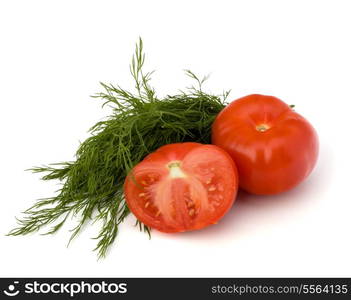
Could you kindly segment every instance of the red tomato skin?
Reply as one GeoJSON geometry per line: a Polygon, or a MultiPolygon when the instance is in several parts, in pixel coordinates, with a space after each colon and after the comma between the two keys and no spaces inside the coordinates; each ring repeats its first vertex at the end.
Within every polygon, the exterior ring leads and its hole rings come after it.
{"type": "Polygon", "coordinates": [[[237,165],[239,176],[239,184],[242,189],[253,194],[264,195],[277,194],[288,190],[294,187],[304,180],[312,171],[317,161],[319,147],[317,134],[315,130],[307,120],[297,113],[288,105],[276,97],[254,94],[243,97],[232,102],[218,114],[212,126],[212,143],[226,150],[231,156],[237,165]],[[266,131],[260,132],[257,127],[263,124],[268,126],[266,131]]]}
{"type": "MultiPolygon", "coordinates": [[[[214,145],[207,145],[190,142],[178,143],[166,145],[161,147],[154,152],[145,157],[143,161],[136,165],[132,171],[125,180],[124,189],[125,198],[129,208],[137,218],[141,222],[150,227],[166,233],[173,233],[194,230],[198,230],[218,222],[229,210],[232,206],[235,200],[238,188],[238,175],[236,166],[229,154],[222,149],[214,145]],[[179,226],[171,226],[159,218],[155,218],[145,213],[144,208],[138,204],[134,197],[137,185],[132,178],[132,174],[136,174],[150,170],[156,170],[163,178],[169,175],[166,165],[173,161],[181,161],[185,162],[190,155],[194,155],[198,156],[207,151],[209,151],[209,157],[211,152],[215,151],[225,158],[226,166],[226,174],[227,180],[226,193],[224,197],[226,203],[218,210],[211,214],[205,215],[200,219],[190,223],[179,226]],[[196,153],[196,150],[201,151],[196,153]]],[[[184,167],[186,172],[191,172],[191,166],[184,167]]],[[[179,211],[182,210],[180,205],[178,205],[179,211]]],[[[176,181],[177,179],[172,179],[176,181]]]]}

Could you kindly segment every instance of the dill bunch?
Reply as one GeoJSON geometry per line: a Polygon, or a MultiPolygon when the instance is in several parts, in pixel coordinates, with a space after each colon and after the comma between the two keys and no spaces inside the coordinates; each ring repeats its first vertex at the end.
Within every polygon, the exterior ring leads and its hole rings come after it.
{"type": "MultiPolygon", "coordinates": [[[[229,91],[220,96],[206,94],[202,89],[202,84],[207,78],[200,79],[189,70],[184,71],[196,82],[196,87],[193,86],[173,96],[168,95],[162,99],[157,98],[155,91],[150,85],[150,81],[152,72],[144,73],[143,68],[145,57],[142,40],[138,41],[129,70],[135,82],[135,92],[130,92],[118,86],[101,83],[104,91],[93,96],[104,101],[103,106],[107,104],[112,107],[112,114],[103,121],[97,123],[89,131],[92,135],[82,143],[76,153],[76,160],[71,162],[65,162],[35,167],[29,170],[35,173],[44,173],[42,180],[59,180],[62,184],[60,190],[53,197],[40,199],[31,207],[25,211],[22,219],[17,219],[18,227],[12,230],[8,235],[22,235],[37,231],[47,224],[53,225],[45,234],[53,234],[61,228],[69,216],[77,218],[77,224],[72,230],[70,241],[80,232],[84,225],[89,219],[102,224],[99,233],[95,238],[98,240],[96,248],[99,258],[104,257],[109,247],[114,241],[118,232],[118,226],[130,212],[124,199],[123,186],[125,178],[129,171],[148,154],[165,144],[190,141],[205,143],[210,143],[211,124],[216,116],[224,107],[229,91]]],[[[140,230],[150,234],[149,228],[137,221],[140,230]]]]}

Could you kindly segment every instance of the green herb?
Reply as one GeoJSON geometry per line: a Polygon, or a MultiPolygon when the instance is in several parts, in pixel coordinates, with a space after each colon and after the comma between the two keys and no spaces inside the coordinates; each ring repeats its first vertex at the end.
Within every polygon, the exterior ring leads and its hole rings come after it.
{"type": "MultiPolygon", "coordinates": [[[[105,91],[94,96],[105,101],[103,105],[109,104],[112,108],[112,113],[106,120],[99,122],[90,129],[91,136],[81,144],[77,152],[75,161],[48,165],[30,169],[35,173],[46,173],[41,179],[46,180],[60,179],[62,186],[54,197],[38,200],[34,205],[24,212],[24,217],[18,221],[19,226],[11,231],[8,235],[21,235],[30,233],[38,230],[45,225],[54,224],[46,234],[52,234],[59,230],[69,216],[78,218],[78,225],[73,229],[70,241],[77,235],[88,220],[101,221],[102,225],[97,238],[98,242],[96,248],[99,257],[105,257],[108,248],[114,241],[118,232],[118,226],[129,213],[123,194],[123,184],[126,176],[133,166],[139,162],[148,154],[165,144],[172,143],[190,141],[205,143],[210,143],[211,124],[216,116],[225,106],[224,101],[230,92],[226,92],[220,96],[206,94],[202,89],[202,84],[207,78],[199,79],[192,71],[186,70],[186,74],[196,81],[197,85],[180,92],[174,96],[167,96],[160,100],[156,95],[155,90],[149,85],[151,73],[144,73],[143,68],[145,57],[141,38],[138,43],[130,66],[130,70],[135,82],[136,92],[132,93],[114,85],[101,83],[105,91]]],[[[149,228],[142,224],[137,222],[140,229],[150,234],[149,228]]]]}

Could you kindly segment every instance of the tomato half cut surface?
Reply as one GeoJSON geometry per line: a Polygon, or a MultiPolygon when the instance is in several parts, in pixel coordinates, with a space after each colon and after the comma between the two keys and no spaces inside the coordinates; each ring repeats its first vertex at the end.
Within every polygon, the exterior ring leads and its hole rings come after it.
{"type": "Polygon", "coordinates": [[[225,151],[214,145],[205,145],[197,143],[178,143],[164,146],[149,155],[141,162],[135,166],[125,181],[124,190],[125,196],[128,206],[138,220],[150,227],[163,232],[180,232],[199,229],[218,222],[231,207],[235,199],[238,187],[238,179],[236,167],[232,159],[225,151]]]}

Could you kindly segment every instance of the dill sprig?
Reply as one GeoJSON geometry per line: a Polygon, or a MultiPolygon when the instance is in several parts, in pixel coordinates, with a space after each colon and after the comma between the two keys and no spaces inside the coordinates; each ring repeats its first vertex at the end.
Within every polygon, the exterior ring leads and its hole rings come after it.
{"type": "MultiPolygon", "coordinates": [[[[99,258],[104,257],[109,247],[114,241],[118,232],[118,226],[130,212],[124,199],[123,188],[125,177],[134,165],[141,161],[146,155],[163,145],[170,143],[191,141],[203,143],[210,143],[211,124],[216,116],[225,106],[225,100],[230,92],[226,92],[220,96],[206,94],[202,89],[202,85],[207,77],[200,79],[188,69],[184,72],[194,80],[197,84],[176,95],[164,97],[160,100],[156,95],[155,90],[150,86],[151,72],[144,73],[143,68],[145,60],[142,39],[138,41],[130,67],[130,71],[135,83],[136,92],[130,92],[117,85],[100,83],[104,90],[93,97],[104,100],[103,106],[107,104],[112,107],[112,114],[104,120],[94,125],[89,131],[91,136],[82,143],[76,153],[76,161],[59,163],[29,169],[35,173],[45,173],[41,180],[58,180],[63,184],[55,196],[39,200],[31,207],[25,211],[23,219],[17,219],[19,226],[11,231],[8,235],[22,235],[37,231],[46,225],[53,225],[46,234],[53,234],[61,228],[69,216],[76,217],[78,223],[72,230],[70,241],[79,233],[88,220],[101,221],[102,225],[99,234],[95,237],[98,241],[96,248],[99,258]]],[[[140,229],[150,235],[150,229],[143,224],[137,222],[140,229]]]]}

